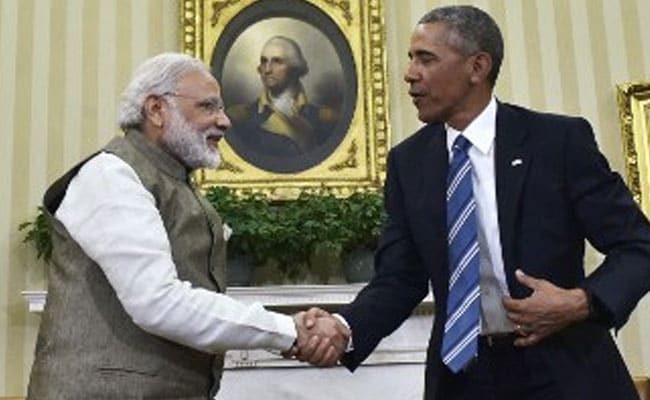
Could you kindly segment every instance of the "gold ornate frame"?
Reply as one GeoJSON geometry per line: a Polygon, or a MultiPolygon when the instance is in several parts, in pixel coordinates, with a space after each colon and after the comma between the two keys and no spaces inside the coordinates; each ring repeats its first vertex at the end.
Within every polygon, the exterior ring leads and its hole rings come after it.
{"type": "Polygon", "coordinates": [[[216,184],[232,187],[237,190],[260,192],[277,199],[288,199],[296,197],[303,190],[317,191],[326,188],[342,196],[358,190],[372,190],[380,187],[385,177],[386,157],[390,144],[390,131],[388,123],[388,90],[386,80],[385,40],[383,13],[383,0],[183,0],[181,4],[182,44],[184,52],[210,63],[221,38],[225,38],[230,23],[242,13],[254,7],[264,7],[275,16],[282,15],[283,7],[310,5],[336,26],[347,42],[353,61],[352,65],[357,79],[355,100],[352,105],[350,123],[336,147],[314,166],[297,172],[284,173],[262,169],[243,158],[225,140],[220,143],[222,163],[219,169],[199,171],[197,179],[202,188],[216,184]]]}
{"type": "Polygon", "coordinates": [[[643,82],[630,82],[617,85],[617,96],[623,143],[627,183],[634,197],[646,215],[650,215],[650,81],[643,82]]]}

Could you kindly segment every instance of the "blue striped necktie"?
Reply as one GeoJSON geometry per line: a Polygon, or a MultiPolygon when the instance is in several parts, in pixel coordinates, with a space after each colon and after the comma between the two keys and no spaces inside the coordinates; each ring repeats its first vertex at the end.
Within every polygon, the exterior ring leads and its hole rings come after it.
{"type": "Polygon", "coordinates": [[[479,249],[477,236],[476,205],[473,194],[472,181],[472,168],[467,152],[472,143],[460,134],[453,143],[453,154],[449,169],[447,188],[447,210],[449,285],[447,304],[447,316],[441,352],[443,362],[454,372],[458,372],[464,367],[477,355],[480,326],[479,314],[480,305],[479,266],[479,249]]]}

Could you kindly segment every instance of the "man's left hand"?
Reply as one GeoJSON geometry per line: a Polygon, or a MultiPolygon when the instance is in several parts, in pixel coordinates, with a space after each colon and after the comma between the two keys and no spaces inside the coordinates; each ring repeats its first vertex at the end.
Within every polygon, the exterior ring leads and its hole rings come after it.
{"type": "Polygon", "coordinates": [[[503,302],[509,318],[515,326],[515,333],[520,336],[514,343],[518,346],[529,346],[537,343],[546,337],[558,331],[575,322],[586,319],[589,314],[589,306],[587,293],[582,289],[578,288],[572,289],[563,289],[544,279],[538,279],[525,274],[520,270],[516,270],[516,276],[519,282],[533,290],[532,296],[522,299],[505,298],[503,302]]]}

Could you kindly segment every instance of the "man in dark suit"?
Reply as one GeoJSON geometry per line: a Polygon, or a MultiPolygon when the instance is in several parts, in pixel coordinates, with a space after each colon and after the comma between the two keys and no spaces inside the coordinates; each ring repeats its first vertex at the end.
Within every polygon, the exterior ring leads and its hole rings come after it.
{"type": "MultiPolygon", "coordinates": [[[[340,314],[352,333],[350,345],[340,361],[352,371],[373,351],[379,341],[397,328],[428,293],[429,282],[435,299],[435,320],[429,344],[425,380],[425,400],[484,399],[577,399],[616,400],[637,399],[633,383],[608,330],[621,328],[639,300],[650,290],[650,226],[618,175],[612,171],[597,147],[589,122],[579,118],[539,113],[497,101],[492,94],[503,56],[503,41],[498,26],[488,14],[472,6],[435,8],[420,20],[411,37],[406,83],[424,127],[390,151],[385,192],[388,217],[376,256],[376,276],[340,314]],[[586,278],[583,263],[585,238],[606,257],[596,271],[586,278]],[[448,214],[459,186],[467,192],[466,212],[448,214]],[[455,256],[456,230],[467,233],[462,256],[455,256]],[[467,296],[456,299],[459,281],[470,284],[467,296]],[[456,174],[455,159],[465,159],[465,174],[456,174]],[[460,320],[464,324],[459,337],[450,337],[460,320]]],[[[326,366],[337,358],[332,354],[303,352],[297,357],[326,366]]],[[[307,314],[310,325],[330,316],[314,308],[307,314]]]]}

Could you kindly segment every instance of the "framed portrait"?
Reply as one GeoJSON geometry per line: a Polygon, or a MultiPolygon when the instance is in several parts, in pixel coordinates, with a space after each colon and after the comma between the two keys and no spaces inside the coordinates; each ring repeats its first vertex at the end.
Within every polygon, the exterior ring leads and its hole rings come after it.
{"type": "Polygon", "coordinates": [[[200,170],[197,177],[200,186],[221,185],[243,190],[261,192],[277,199],[293,198],[303,190],[317,191],[325,187],[337,194],[345,195],[355,191],[381,187],[385,174],[386,155],[391,142],[388,121],[383,0],[183,0],[182,5],[183,51],[205,61],[222,88],[222,94],[232,126],[220,144],[222,163],[218,170],[200,170]]]}
{"type": "Polygon", "coordinates": [[[650,216],[650,81],[644,82],[630,82],[617,85],[617,96],[622,134],[627,184],[646,215],[650,216]]]}

